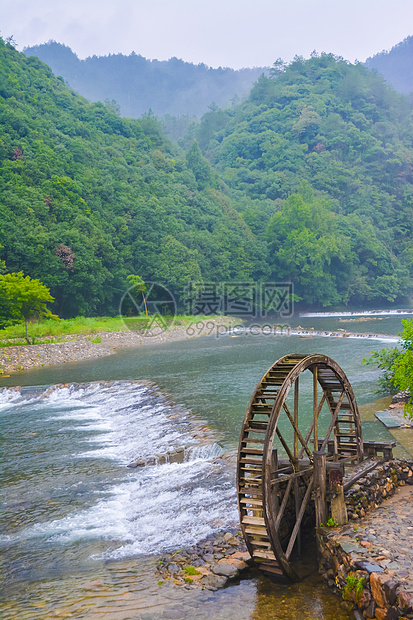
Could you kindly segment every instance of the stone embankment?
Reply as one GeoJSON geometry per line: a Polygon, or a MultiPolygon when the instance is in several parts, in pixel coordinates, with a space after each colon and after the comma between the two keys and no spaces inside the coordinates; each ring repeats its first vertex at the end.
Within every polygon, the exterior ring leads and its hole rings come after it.
{"type": "Polygon", "coordinates": [[[394,460],[381,465],[361,478],[346,494],[346,501],[349,517],[348,525],[333,529],[322,528],[320,535],[322,553],[319,569],[329,584],[341,594],[343,600],[342,605],[354,611],[355,616],[379,620],[396,620],[404,618],[413,618],[413,461],[400,461],[394,460]]]}
{"type": "Polygon", "coordinates": [[[172,580],[175,585],[188,588],[197,587],[214,591],[223,587],[231,580],[237,579],[241,573],[247,569],[252,560],[247,550],[241,534],[235,530],[224,533],[218,533],[192,547],[179,550],[164,556],[160,560],[157,567],[160,579],[158,583],[162,586],[162,582],[172,580]]]}
{"type": "Polygon", "coordinates": [[[86,335],[69,335],[60,337],[61,342],[51,342],[44,344],[0,347],[0,376],[18,371],[31,369],[43,366],[94,359],[112,354],[120,349],[172,342],[209,334],[214,332],[214,326],[221,331],[234,320],[230,317],[210,318],[203,326],[197,323],[195,327],[178,325],[170,327],[167,331],[156,330],[152,332],[147,332],[127,330],[116,332],[102,332],[86,335]]]}

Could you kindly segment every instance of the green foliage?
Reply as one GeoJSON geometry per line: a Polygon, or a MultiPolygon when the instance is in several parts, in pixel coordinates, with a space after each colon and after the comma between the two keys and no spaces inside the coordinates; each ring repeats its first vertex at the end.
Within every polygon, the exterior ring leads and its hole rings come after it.
{"type": "MultiPolygon", "coordinates": [[[[92,335],[98,332],[109,332],[125,331],[129,328],[142,331],[149,322],[145,316],[133,317],[134,324],[132,325],[123,317],[77,317],[73,319],[41,319],[31,323],[31,334],[36,344],[42,344],[46,342],[62,342],[65,335],[92,335]]],[[[214,326],[213,319],[216,317],[199,315],[194,316],[188,315],[178,315],[169,322],[174,326],[185,326],[188,335],[213,333],[214,326]]],[[[0,346],[4,347],[22,344],[20,339],[25,337],[25,323],[21,322],[0,330],[0,346]]],[[[98,335],[88,339],[92,342],[100,342],[102,338],[98,335]]],[[[232,324],[229,319],[227,325],[232,324]]]]}
{"type": "Polygon", "coordinates": [[[395,347],[391,348],[383,349],[379,351],[375,350],[371,351],[371,357],[362,360],[364,364],[377,366],[382,372],[381,376],[378,378],[379,388],[379,392],[395,394],[399,391],[398,385],[395,382],[394,371],[393,373],[392,366],[400,355],[400,350],[395,347]]]}
{"type": "Polygon", "coordinates": [[[401,320],[404,328],[401,337],[401,341],[402,351],[399,356],[395,359],[391,367],[394,374],[394,383],[398,386],[400,390],[409,390],[409,401],[405,407],[405,412],[413,419],[413,319],[401,320]]]}
{"type": "Polygon", "coordinates": [[[323,527],[333,528],[338,526],[338,522],[337,524],[331,516],[326,522],[325,524],[321,523],[320,526],[323,527]]]}
{"type": "Polygon", "coordinates": [[[143,280],[140,276],[131,274],[127,276],[127,282],[130,287],[133,287],[134,290],[143,292],[146,291],[146,286],[143,280]]]}
{"type": "MultiPolygon", "coordinates": [[[[26,57],[0,40],[0,101],[4,118],[0,130],[0,270],[21,271],[44,283],[55,299],[53,309],[62,317],[118,314],[121,296],[131,285],[129,274],[167,286],[183,309],[186,286],[191,279],[199,282],[291,280],[303,305],[316,307],[405,302],[411,293],[413,269],[413,127],[410,100],[396,93],[376,74],[328,54],[314,55],[308,62],[298,57],[287,67],[278,59],[269,78],[262,74],[247,99],[223,110],[212,104],[199,125],[187,122],[186,153],[164,136],[162,124],[150,111],[140,120],[120,118],[114,98],[118,95],[106,91],[100,98],[107,103],[90,103],[65,86],[39,59],[26,57]]],[[[62,62],[79,69],[79,62],[68,49],[62,51],[62,62]]],[[[182,67],[180,61],[171,59],[177,73],[182,67]]],[[[131,66],[144,60],[134,55],[130,60],[131,66]]]]}
{"type": "Polygon", "coordinates": [[[309,185],[305,185],[299,194],[292,194],[283,204],[282,211],[275,212],[268,225],[268,238],[270,246],[270,263],[273,267],[272,278],[291,281],[295,284],[295,294],[313,304],[319,303],[324,306],[334,305],[341,301],[336,279],[338,274],[342,274],[341,282],[349,283],[345,277],[347,255],[349,248],[348,240],[339,232],[336,217],[329,207],[328,202],[316,198],[309,185]],[[329,266],[335,261],[335,275],[329,273],[329,266]]]}
{"type": "Polygon", "coordinates": [[[102,337],[98,335],[99,336],[97,336],[93,338],[89,337],[88,340],[92,343],[101,343],[102,341],[102,337]]]}
{"type": "MultiPolygon", "coordinates": [[[[59,320],[43,319],[38,320],[31,323],[31,333],[36,339],[51,338],[56,339],[63,335],[76,334],[94,334],[101,331],[108,332],[121,331],[126,329],[121,317],[101,317],[97,318],[81,317],[77,317],[72,319],[63,319],[59,320]]],[[[0,338],[3,340],[10,340],[23,337],[25,333],[25,324],[22,322],[6,328],[0,331],[0,338]]]]}
{"type": "Polygon", "coordinates": [[[16,323],[24,319],[26,340],[30,345],[30,340],[28,336],[28,324],[29,320],[41,317],[56,318],[46,306],[46,302],[53,302],[53,298],[50,293],[49,289],[37,279],[32,279],[28,276],[24,277],[23,272],[0,275],[0,328],[4,325],[16,323]]]}
{"type": "Polygon", "coordinates": [[[409,401],[405,407],[405,413],[409,415],[413,418],[413,319],[402,319],[403,331],[401,334],[400,343],[401,349],[396,348],[384,349],[380,351],[372,351],[371,357],[363,361],[363,363],[371,364],[375,364],[383,371],[382,375],[379,379],[379,384],[382,391],[394,394],[400,391],[408,390],[410,395],[409,401]]]}
{"type": "Polygon", "coordinates": [[[342,596],[344,600],[349,600],[352,598],[350,594],[354,592],[354,600],[357,605],[359,603],[362,594],[365,583],[364,577],[357,578],[357,576],[351,574],[347,576],[345,585],[343,589],[342,596]]]}
{"type": "Polygon", "coordinates": [[[212,172],[209,164],[203,157],[197,141],[194,141],[194,143],[186,154],[186,161],[189,169],[193,172],[199,188],[203,189],[211,183],[212,177],[212,172]]]}

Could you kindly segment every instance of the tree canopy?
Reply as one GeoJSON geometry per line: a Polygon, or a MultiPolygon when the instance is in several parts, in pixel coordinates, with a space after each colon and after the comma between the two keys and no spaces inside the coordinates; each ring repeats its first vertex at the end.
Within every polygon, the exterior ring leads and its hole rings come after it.
{"type": "Polygon", "coordinates": [[[46,286],[38,280],[32,279],[28,276],[24,277],[23,272],[17,273],[0,275],[0,328],[24,320],[26,328],[26,340],[30,343],[28,332],[28,323],[31,319],[43,317],[57,318],[51,312],[46,303],[55,301],[46,286]]]}

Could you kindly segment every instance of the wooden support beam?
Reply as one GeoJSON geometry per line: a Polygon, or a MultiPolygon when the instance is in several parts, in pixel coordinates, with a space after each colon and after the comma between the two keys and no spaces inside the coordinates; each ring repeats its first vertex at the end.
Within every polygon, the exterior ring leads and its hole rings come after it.
{"type": "Polygon", "coordinates": [[[318,416],[319,414],[317,405],[318,395],[317,397],[318,375],[318,368],[316,365],[313,370],[313,411],[314,433],[314,446],[318,446],[318,416]]]}
{"type": "Polygon", "coordinates": [[[316,520],[316,527],[318,528],[321,523],[325,523],[327,511],[326,500],[326,452],[316,451],[314,453],[314,484],[315,498],[316,520]]]}
{"type": "MultiPolygon", "coordinates": [[[[294,424],[297,429],[299,424],[298,416],[299,394],[299,376],[297,378],[294,385],[294,424]]],[[[294,457],[297,461],[298,457],[298,436],[296,432],[294,432],[294,457]]],[[[305,443],[307,444],[308,439],[305,443]]]]}
{"type": "MultiPolygon", "coordinates": [[[[305,438],[305,442],[307,445],[310,438],[313,431],[314,425],[314,420],[312,420],[312,422],[308,431],[305,438]]],[[[326,399],[326,395],[324,392],[323,395],[320,401],[318,408],[318,415],[317,413],[318,417],[320,413],[326,399]]],[[[304,448],[301,448],[299,455],[299,459],[301,459],[303,455],[304,451],[304,448]]]]}

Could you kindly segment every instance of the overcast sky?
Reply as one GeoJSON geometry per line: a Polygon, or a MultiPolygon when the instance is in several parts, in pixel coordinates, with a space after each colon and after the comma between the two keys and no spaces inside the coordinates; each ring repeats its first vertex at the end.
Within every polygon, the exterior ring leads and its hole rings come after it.
{"type": "Polygon", "coordinates": [[[331,52],[351,61],[358,60],[363,61],[369,56],[391,47],[413,33],[413,0],[0,0],[0,22],[1,34],[4,38],[13,35],[20,51],[26,46],[42,43],[52,39],[70,46],[80,57],[135,52],[148,58],[167,59],[173,56],[196,63],[203,62],[213,67],[226,66],[234,68],[271,65],[278,56],[288,61],[298,54],[308,58],[313,50],[331,52]]]}

